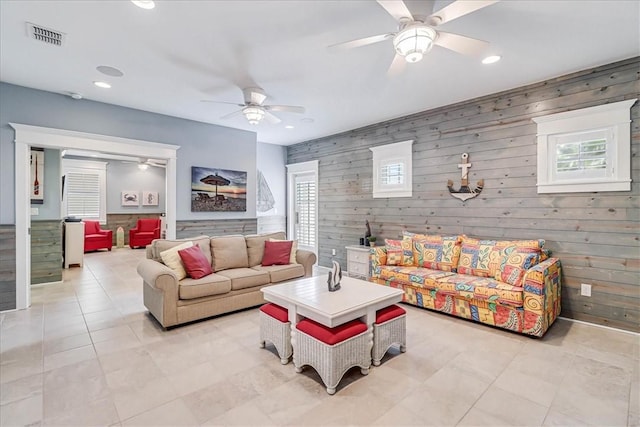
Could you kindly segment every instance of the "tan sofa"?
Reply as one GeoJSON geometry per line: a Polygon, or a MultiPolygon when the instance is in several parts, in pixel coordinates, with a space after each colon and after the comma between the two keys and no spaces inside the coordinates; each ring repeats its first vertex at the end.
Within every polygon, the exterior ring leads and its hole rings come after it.
{"type": "Polygon", "coordinates": [[[159,322],[165,328],[213,316],[263,304],[264,300],[260,289],[271,284],[302,277],[310,277],[317,256],[312,252],[303,250],[296,250],[296,264],[265,266],[261,266],[264,250],[264,242],[270,239],[285,240],[285,232],[243,236],[239,235],[215,237],[201,236],[191,239],[171,240],[155,239],[146,249],[147,259],[142,260],[136,269],[143,280],[143,293],[144,305],[159,322]],[[194,245],[198,245],[211,263],[214,273],[199,279],[185,278],[179,281],[176,272],[162,262],[160,253],[185,242],[192,241],[194,245]]]}

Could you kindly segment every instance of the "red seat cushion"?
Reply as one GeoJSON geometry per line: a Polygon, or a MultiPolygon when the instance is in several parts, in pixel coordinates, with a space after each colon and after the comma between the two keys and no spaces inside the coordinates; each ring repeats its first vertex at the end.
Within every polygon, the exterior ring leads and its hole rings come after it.
{"type": "Polygon", "coordinates": [[[379,310],[376,313],[376,319],[375,323],[380,324],[392,319],[406,314],[406,311],[401,307],[397,305],[392,305],[379,310]]]}
{"type": "Polygon", "coordinates": [[[319,340],[328,345],[333,345],[341,342],[353,337],[366,331],[367,327],[365,323],[359,320],[354,320],[344,324],[331,328],[325,326],[310,319],[304,319],[296,325],[297,329],[319,340]]]}
{"type": "Polygon", "coordinates": [[[272,303],[268,303],[260,307],[260,310],[266,314],[284,323],[288,322],[288,310],[285,308],[278,305],[272,303]]]}
{"type": "Polygon", "coordinates": [[[178,250],[179,255],[189,276],[194,279],[199,279],[213,273],[213,271],[210,263],[198,245],[194,245],[186,249],[178,250]]]}

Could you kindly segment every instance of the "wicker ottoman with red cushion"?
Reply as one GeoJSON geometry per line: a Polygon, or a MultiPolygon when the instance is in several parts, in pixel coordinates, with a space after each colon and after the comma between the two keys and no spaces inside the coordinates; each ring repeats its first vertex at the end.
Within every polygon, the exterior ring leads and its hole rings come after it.
{"type": "Polygon", "coordinates": [[[351,368],[356,366],[360,367],[363,375],[368,375],[371,359],[371,345],[370,336],[366,324],[358,319],[333,328],[327,327],[310,319],[304,319],[296,325],[296,332],[293,344],[293,354],[294,364],[297,372],[301,372],[303,366],[307,365],[312,367],[317,371],[326,387],[327,392],[331,395],[336,392],[336,388],[345,373],[351,368]]]}
{"type": "Polygon", "coordinates": [[[268,303],[260,307],[260,347],[264,349],[266,341],[272,342],[280,358],[283,365],[288,363],[292,354],[291,335],[291,325],[288,319],[288,310],[278,305],[272,303],[268,303]]]}
{"type": "Polygon", "coordinates": [[[406,352],[406,311],[401,307],[397,305],[393,305],[376,311],[376,321],[374,324],[374,342],[372,352],[372,357],[374,366],[379,366],[383,357],[392,345],[398,344],[401,352],[406,352]]]}

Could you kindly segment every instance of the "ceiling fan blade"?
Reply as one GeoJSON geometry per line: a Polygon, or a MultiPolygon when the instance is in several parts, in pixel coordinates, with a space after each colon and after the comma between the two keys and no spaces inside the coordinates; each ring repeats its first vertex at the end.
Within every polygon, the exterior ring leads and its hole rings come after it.
{"type": "Polygon", "coordinates": [[[397,20],[395,21],[400,21],[404,18],[413,21],[414,19],[412,14],[407,7],[405,3],[401,0],[377,0],[378,4],[379,4],[391,15],[397,20]]]}
{"type": "Polygon", "coordinates": [[[219,118],[222,119],[226,119],[234,117],[238,115],[242,114],[242,110],[238,110],[226,115],[225,115],[219,118]]]}
{"type": "Polygon", "coordinates": [[[397,75],[403,72],[406,66],[406,61],[402,55],[396,54],[387,72],[387,75],[392,77],[397,75]]]}
{"type": "Polygon", "coordinates": [[[354,40],[340,43],[329,46],[329,48],[348,49],[360,47],[381,42],[393,37],[396,34],[392,33],[388,33],[354,40]]]}
{"type": "Polygon", "coordinates": [[[264,115],[265,120],[271,124],[277,124],[281,122],[281,121],[279,118],[272,114],[268,112],[265,112],[265,117],[264,115]]]}
{"type": "Polygon", "coordinates": [[[240,104],[231,102],[218,101],[210,100],[201,100],[201,102],[206,103],[216,103],[221,104],[232,105],[241,107],[245,106],[244,104],[240,104]]]}
{"type": "Polygon", "coordinates": [[[434,43],[439,46],[446,48],[461,54],[474,56],[479,55],[489,46],[489,42],[471,38],[457,34],[439,31],[438,32],[438,36],[434,43]]]}
{"type": "Polygon", "coordinates": [[[287,112],[304,114],[305,112],[305,108],[303,107],[298,106],[276,105],[263,105],[264,109],[270,111],[276,111],[287,112]]]}
{"type": "Polygon", "coordinates": [[[440,25],[453,20],[470,13],[491,5],[498,2],[498,0],[457,0],[441,9],[429,16],[427,23],[434,26],[440,25]]]}
{"type": "Polygon", "coordinates": [[[244,99],[246,104],[262,105],[267,96],[262,88],[254,87],[244,88],[243,91],[244,99]]]}

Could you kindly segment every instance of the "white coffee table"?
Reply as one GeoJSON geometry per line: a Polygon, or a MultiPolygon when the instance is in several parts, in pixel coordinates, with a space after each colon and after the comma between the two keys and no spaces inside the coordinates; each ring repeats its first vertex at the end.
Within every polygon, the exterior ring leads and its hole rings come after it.
{"type": "Polygon", "coordinates": [[[343,277],[341,281],[341,289],[334,292],[328,292],[327,276],[315,276],[263,288],[261,289],[265,299],[288,309],[289,320],[292,326],[292,334],[298,321],[303,317],[309,318],[328,327],[334,327],[359,318],[367,324],[372,336],[376,315],[376,311],[402,300],[403,290],[376,284],[355,278],[343,277]]]}

